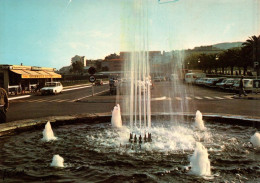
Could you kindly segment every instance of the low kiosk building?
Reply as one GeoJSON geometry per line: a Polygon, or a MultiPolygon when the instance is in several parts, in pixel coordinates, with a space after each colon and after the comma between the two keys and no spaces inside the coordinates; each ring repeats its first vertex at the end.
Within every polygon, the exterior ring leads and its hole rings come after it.
{"type": "Polygon", "coordinates": [[[63,78],[60,74],[55,73],[55,68],[38,67],[32,66],[9,65],[8,65],[0,65],[0,87],[3,87],[8,93],[12,93],[13,92],[16,94],[25,91],[35,91],[40,88],[44,86],[45,82],[52,81],[55,79],[63,78]]]}

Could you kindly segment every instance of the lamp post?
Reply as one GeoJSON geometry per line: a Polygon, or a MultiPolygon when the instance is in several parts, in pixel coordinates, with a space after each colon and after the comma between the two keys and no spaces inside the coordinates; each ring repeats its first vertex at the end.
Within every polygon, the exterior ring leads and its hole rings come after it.
{"type": "MultiPolygon", "coordinates": [[[[215,70],[215,74],[219,73],[218,72],[218,70],[217,65],[219,64],[216,64],[215,70]]],[[[219,59],[219,57],[216,53],[215,61],[216,59],[216,63],[219,59]]]]}
{"type": "Polygon", "coordinates": [[[201,62],[199,57],[198,60],[198,66],[200,70],[200,62],[201,62]]]}

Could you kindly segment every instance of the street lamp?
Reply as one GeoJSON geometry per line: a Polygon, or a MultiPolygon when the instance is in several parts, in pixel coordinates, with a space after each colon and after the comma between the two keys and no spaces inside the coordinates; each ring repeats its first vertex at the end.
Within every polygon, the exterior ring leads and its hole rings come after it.
{"type": "MultiPolygon", "coordinates": [[[[218,61],[219,60],[219,56],[216,54],[215,60],[218,61]]],[[[216,66],[215,71],[216,73],[214,74],[217,74],[218,70],[217,66],[216,66]]],[[[219,64],[215,64],[217,65],[219,64]]]]}
{"type": "Polygon", "coordinates": [[[200,70],[200,62],[201,62],[199,57],[198,60],[198,66],[200,70]]]}

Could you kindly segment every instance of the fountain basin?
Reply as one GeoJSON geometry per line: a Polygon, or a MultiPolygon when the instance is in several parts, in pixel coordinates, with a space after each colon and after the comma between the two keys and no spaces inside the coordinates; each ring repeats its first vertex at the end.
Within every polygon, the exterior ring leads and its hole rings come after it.
{"type": "Polygon", "coordinates": [[[66,123],[63,121],[57,121],[57,123],[52,123],[53,130],[58,139],[57,141],[45,142],[41,141],[43,126],[36,129],[18,133],[18,134],[1,137],[1,151],[0,170],[2,175],[5,175],[5,180],[16,181],[35,181],[39,180],[50,181],[84,181],[93,182],[97,181],[112,182],[134,181],[163,182],[187,182],[202,181],[206,179],[212,179],[216,182],[222,182],[226,180],[233,181],[259,181],[258,177],[260,170],[259,164],[260,160],[259,150],[252,147],[249,141],[251,136],[257,130],[253,127],[226,124],[225,125],[209,121],[204,116],[206,131],[201,132],[194,129],[192,125],[193,116],[187,116],[184,120],[172,121],[170,116],[153,116],[152,125],[153,142],[142,144],[141,149],[136,149],[132,150],[128,145],[128,141],[130,129],[124,127],[121,129],[112,128],[110,123],[111,117],[106,115],[98,117],[90,117],[86,120],[76,122],[72,120],[66,123]],[[194,151],[196,141],[201,142],[208,150],[209,157],[212,175],[209,177],[202,177],[190,174],[189,168],[190,162],[190,158],[194,151]],[[54,154],[58,154],[63,157],[65,161],[64,168],[56,169],[50,166],[51,160],[54,154]]]}

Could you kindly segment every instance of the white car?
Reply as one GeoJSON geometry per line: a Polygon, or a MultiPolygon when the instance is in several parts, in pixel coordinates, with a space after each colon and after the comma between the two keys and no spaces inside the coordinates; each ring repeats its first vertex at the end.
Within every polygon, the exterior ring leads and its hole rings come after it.
{"type": "Polygon", "coordinates": [[[44,87],[40,90],[42,95],[47,94],[54,94],[61,93],[63,89],[63,87],[61,83],[59,82],[46,82],[44,87]]]}

